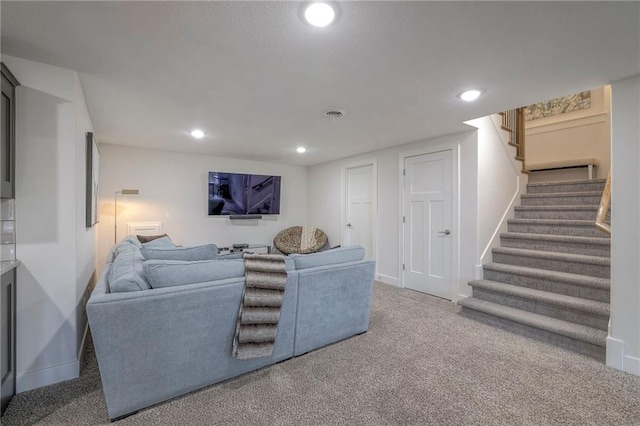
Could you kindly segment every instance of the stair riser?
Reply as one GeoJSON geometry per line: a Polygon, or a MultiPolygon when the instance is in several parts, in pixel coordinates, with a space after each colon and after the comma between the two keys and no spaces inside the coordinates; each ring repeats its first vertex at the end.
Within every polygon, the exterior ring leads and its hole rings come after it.
{"type": "Polygon", "coordinates": [[[605,237],[608,235],[595,227],[595,224],[589,225],[561,225],[533,224],[510,223],[509,222],[508,227],[509,232],[540,234],[573,236],[594,237],[605,237]]]}
{"type": "Polygon", "coordinates": [[[595,191],[603,192],[605,184],[606,183],[598,182],[596,183],[570,184],[546,185],[541,186],[531,185],[527,185],[527,194],[542,193],[576,192],[595,191]]]}
{"type": "Polygon", "coordinates": [[[493,252],[493,261],[496,263],[503,263],[507,264],[548,270],[564,272],[589,276],[593,277],[610,278],[610,270],[609,266],[597,265],[560,260],[534,258],[493,252]]]}
{"type": "Polygon", "coordinates": [[[501,238],[501,247],[518,248],[563,253],[581,254],[595,256],[610,257],[610,245],[591,244],[564,242],[543,241],[539,240],[532,240],[517,238],[501,238]]]}
{"type": "Polygon", "coordinates": [[[588,326],[606,331],[608,328],[609,315],[605,316],[587,312],[583,312],[539,301],[535,301],[511,295],[504,294],[485,289],[473,287],[473,297],[479,299],[498,304],[515,308],[558,319],[588,326]]]}
{"type": "Polygon", "coordinates": [[[553,281],[537,277],[518,275],[499,271],[485,270],[483,275],[485,279],[534,289],[559,294],[610,303],[610,293],[608,288],[599,288],[587,287],[569,283],[553,281]]]}
{"type": "Polygon", "coordinates": [[[520,219],[549,219],[572,220],[594,220],[597,214],[597,210],[595,207],[594,209],[585,211],[581,210],[545,210],[541,211],[533,210],[535,211],[527,210],[515,210],[515,218],[520,219]]]}
{"type": "Polygon", "coordinates": [[[600,196],[581,196],[559,197],[528,197],[522,196],[521,201],[522,206],[544,205],[548,206],[555,205],[592,205],[597,206],[600,202],[600,196]]]}
{"type": "Polygon", "coordinates": [[[606,348],[581,341],[564,336],[511,321],[500,318],[477,311],[463,307],[461,311],[463,315],[486,324],[516,333],[521,335],[539,340],[576,352],[590,356],[604,363],[606,356],[606,348]]]}

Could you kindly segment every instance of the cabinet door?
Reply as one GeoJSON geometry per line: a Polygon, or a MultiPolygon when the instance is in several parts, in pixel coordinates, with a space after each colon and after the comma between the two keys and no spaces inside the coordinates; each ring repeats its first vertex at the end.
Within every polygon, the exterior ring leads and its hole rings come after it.
{"type": "Polygon", "coordinates": [[[1,403],[0,412],[4,412],[5,409],[15,392],[15,370],[16,366],[15,351],[15,330],[16,326],[15,321],[16,317],[15,313],[16,299],[15,270],[2,274],[0,282],[0,373],[1,380],[0,385],[1,403]]]}
{"type": "Polygon", "coordinates": [[[1,106],[1,118],[0,137],[1,141],[0,152],[0,197],[5,198],[14,198],[14,173],[15,151],[15,86],[19,84],[8,69],[2,63],[2,79],[1,86],[2,90],[0,106],[1,106]]]}

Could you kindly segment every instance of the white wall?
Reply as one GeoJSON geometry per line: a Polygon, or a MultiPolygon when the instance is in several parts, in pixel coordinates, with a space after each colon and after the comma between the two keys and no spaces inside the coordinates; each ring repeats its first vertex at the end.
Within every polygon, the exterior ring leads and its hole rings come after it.
{"type": "Polygon", "coordinates": [[[342,244],[342,232],[341,203],[343,191],[341,176],[343,168],[364,159],[375,159],[377,164],[377,217],[376,240],[376,279],[394,285],[400,285],[399,247],[400,239],[400,205],[401,195],[399,191],[400,177],[399,162],[401,153],[425,150],[435,146],[452,148],[458,153],[459,188],[458,201],[460,215],[458,222],[459,229],[452,229],[454,235],[459,238],[460,262],[459,267],[454,271],[455,289],[454,299],[470,295],[470,289],[466,282],[474,278],[474,266],[477,261],[477,241],[476,218],[477,196],[476,180],[477,168],[477,142],[475,130],[404,145],[318,165],[309,168],[309,225],[317,226],[326,232],[332,245],[342,244]]]}
{"type": "Polygon", "coordinates": [[[223,246],[239,243],[271,243],[278,232],[290,226],[305,225],[307,220],[307,167],[164,151],[105,144],[100,144],[100,197],[98,269],[102,270],[106,255],[114,243],[114,193],[123,189],[139,189],[139,196],[118,197],[118,241],[126,236],[126,223],[131,222],[161,221],[163,225],[163,232],[167,233],[175,243],[186,246],[212,243],[223,246]],[[271,216],[266,215],[260,220],[240,220],[232,221],[227,217],[207,215],[208,171],[282,175],[280,215],[271,216]]]}
{"type": "Polygon", "coordinates": [[[477,181],[478,193],[478,262],[476,276],[482,278],[482,265],[492,262],[492,249],[500,246],[500,234],[507,231],[507,220],[514,217],[514,206],[520,205],[520,194],[526,191],[527,175],[522,173],[522,163],[515,159],[516,148],[508,145],[508,133],[500,128],[502,119],[499,113],[465,122],[478,129],[478,177],[477,181]]]}
{"type": "Polygon", "coordinates": [[[611,246],[611,314],[609,336],[607,344],[607,365],[635,374],[640,376],[640,168],[640,99],[640,75],[612,84],[612,186],[611,223],[612,227],[611,246]]]}
{"type": "Polygon", "coordinates": [[[77,72],[3,55],[3,60],[22,84],[17,88],[16,147],[16,254],[22,263],[17,272],[17,393],[79,376],[79,358],[86,329],[86,322],[83,311],[83,296],[90,286],[95,267],[95,228],[86,230],[84,219],[85,197],[85,132],[92,131],[91,121],[87,112],[77,72]]]}

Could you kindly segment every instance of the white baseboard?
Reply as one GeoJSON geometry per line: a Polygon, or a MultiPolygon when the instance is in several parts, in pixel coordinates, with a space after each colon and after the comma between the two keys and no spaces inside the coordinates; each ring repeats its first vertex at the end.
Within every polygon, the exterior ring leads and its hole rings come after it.
{"type": "Polygon", "coordinates": [[[375,280],[391,285],[398,287],[400,286],[398,278],[390,276],[384,274],[376,273],[375,276],[375,280]]]}
{"type": "Polygon", "coordinates": [[[77,355],[77,359],[74,361],[34,371],[29,372],[16,376],[16,393],[24,392],[63,381],[74,379],[79,377],[80,367],[85,351],[85,347],[88,333],[88,325],[86,325],[82,341],[77,355]]]}
{"type": "Polygon", "coordinates": [[[640,376],[640,358],[633,357],[624,354],[624,342],[620,340],[611,337],[607,337],[606,350],[606,365],[628,373],[640,376]]]}
{"type": "Polygon", "coordinates": [[[483,265],[481,264],[479,264],[474,266],[474,279],[479,280],[483,279],[483,265]]]}
{"type": "Polygon", "coordinates": [[[629,356],[624,356],[624,371],[628,373],[640,376],[640,358],[637,358],[629,356]]]}
{"type": "Polygon", "coordinates": [[[615,368],[619,370],[623,370],[624,362],[624,342],[620,340],[613,338],[609,336],[606,342],[606,365],[615,368]]]}
{"type": "Polygon", "coordinates": [[[31,390],[44,386],[72,379],[79,377],[79,364],[78,359],[74,361],[38,370],[25,373],[16,377],[16,393],[19,393],[31,390]]]}

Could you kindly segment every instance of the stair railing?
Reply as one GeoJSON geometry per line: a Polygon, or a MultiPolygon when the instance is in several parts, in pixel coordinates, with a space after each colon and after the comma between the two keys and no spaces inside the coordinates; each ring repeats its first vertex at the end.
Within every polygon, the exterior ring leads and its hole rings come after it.
{"type": "Polygon", "coordinates": [[[611,228],[607,222],[607,217],[610,206],[611,200],[611,171],[609,171],[599,206],[595,222],[595,226],[599,229],[611,235],[611,228]]]}
{"type": "Polygon", "coordinates": [[[502,115],[502,123],[501,128],[509,133],[509,145],[516,147],[516,159],[522,162],[522,172],[526,171],[525,162],[525,130],[524,107],[518,108],[499,113],[502,115]]]}

